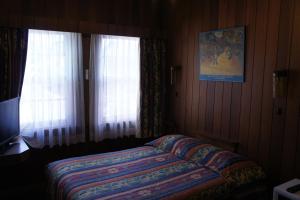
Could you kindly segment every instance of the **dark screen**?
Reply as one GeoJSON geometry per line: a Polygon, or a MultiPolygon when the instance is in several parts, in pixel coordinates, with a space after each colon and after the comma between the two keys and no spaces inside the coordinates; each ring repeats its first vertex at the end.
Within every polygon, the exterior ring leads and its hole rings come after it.
{"type": "Polygon", "coordinates": [[[19,135],[19,98],[16,98],[0,102],[0,146],[4,144],[14,137],[18,135],[19,135]]]}

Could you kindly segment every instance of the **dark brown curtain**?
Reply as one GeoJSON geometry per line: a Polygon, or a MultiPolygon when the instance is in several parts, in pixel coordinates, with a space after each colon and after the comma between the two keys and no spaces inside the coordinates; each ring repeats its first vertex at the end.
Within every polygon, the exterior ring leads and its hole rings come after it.
{"type": "Polygon", "coordinates": [[[165,58],[166,60],[165,44],[164,40],[160,39],[149,39],[141,38],[140,44],[141,48],[141,102],[140,113],[141,137],[156,137],[161,135],[164,128],[163,123],[164,125],[165,93],[165,58]]]}
{"type": "Polygon", "coordinates": [[[23,80],[25,68],[27,51],[28,35],[28,29],[8,28],[1,27],[0,30],[0,101],[20,96],[21,95],[21,91],[23,80]]]}

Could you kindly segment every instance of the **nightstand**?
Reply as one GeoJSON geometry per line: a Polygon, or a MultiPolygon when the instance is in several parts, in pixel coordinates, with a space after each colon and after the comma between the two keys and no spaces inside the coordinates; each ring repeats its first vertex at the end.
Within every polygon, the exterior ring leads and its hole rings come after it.
{"type": "Polygon", "coordinates": [[[0,154],[0,167],[5,166],[9,166],[18,164],[28,159],[29,157],[30,150],[28,146],[24,141],[21,136],[17,136],[12,143],[12,145],[5,150],[5,151],[0,154]]]}
{"type": "Polygon", "coordinates": [[[278,200],[281,198],[279,197],[284,197],[285,199],[294,200],[300,200],[300,194],[291,193],[287,191],[287,189],[298,184],[300,184],[300,179],[294,179],[292,180],[282,184],[275,187],[274,186],[273,195],[273,200],[278,200]]]}

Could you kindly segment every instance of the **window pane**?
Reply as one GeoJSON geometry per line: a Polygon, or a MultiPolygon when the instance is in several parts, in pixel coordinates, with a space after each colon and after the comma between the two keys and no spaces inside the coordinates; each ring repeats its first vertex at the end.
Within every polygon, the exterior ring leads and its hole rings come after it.
{"type": "Polygon", "coordinates": [[[103,65],[99,66],[106,68],[102,72],[104,73],[100,77],[106,81],[107,93],[104,100],[108,103],[104,113],[104,118],[107,123],[119,121],[119,122],[126,121],[131,121],[135,122],[137,117],[137,113],[139,97],[139,77],[140,69],[139,62],[140,58],[139,49],[139,38],[114,36],[110,36],[103,39],[101,45],[102,52],[105,52],[105,55],[101,56],[103,65]]]}
{"type": "Polygon", "coordinates": [[[44,124],[49,122],[54,123],[66,119],[66,107],[65,109],[66,94],[63,89],[67,75],[66,77],[65,49],[64,35],[59,32],[54,32],[34,30],[29,30],[28,46],[27,59],[23,85],[20,106],[20,122],[23,127],[29,124],[44,124]]]}

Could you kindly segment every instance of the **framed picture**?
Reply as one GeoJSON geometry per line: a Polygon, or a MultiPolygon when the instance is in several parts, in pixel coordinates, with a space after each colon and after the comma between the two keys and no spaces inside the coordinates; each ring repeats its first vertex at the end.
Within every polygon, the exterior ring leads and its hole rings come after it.
{"type": "Polygon", "coordinates": [[[245,27],[235,27],[237,28],[232,28],[200,33],[199,38],[200,70],[200,74],[199,79],[202,80],[221,81],[240,82],[244,82],[244,59],[245,27]]]}

